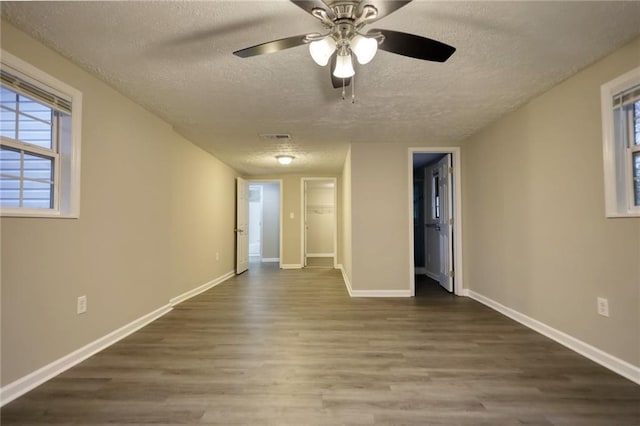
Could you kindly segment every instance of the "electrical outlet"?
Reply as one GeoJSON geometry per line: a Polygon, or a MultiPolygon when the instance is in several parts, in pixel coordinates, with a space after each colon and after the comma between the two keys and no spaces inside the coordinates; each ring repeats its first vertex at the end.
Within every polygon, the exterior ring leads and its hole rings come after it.
{"type": "Polygon", "coordinates": [[[87,308],[87,299],[86,295],[84,295],[77,298],[77,314],[81,314],[86,312],[87,308]]]}
{"type": "Polygon", "coordinates": [[[219,252],[216,252],[215,256],[215,260],[218,261],[219,261],[219,252]]]}
{"type": "Polygon", "coordinates": [[[607,317],[609,317],[609,312],[608,299],[600,297],[598,297],[597,300],[597,310],[598,314],[607,317]]]}

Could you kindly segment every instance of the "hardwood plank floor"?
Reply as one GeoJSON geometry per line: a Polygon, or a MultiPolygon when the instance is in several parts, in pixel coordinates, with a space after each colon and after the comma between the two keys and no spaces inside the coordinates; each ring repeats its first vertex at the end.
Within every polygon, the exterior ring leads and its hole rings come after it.
{"type": "Polygon", "coordinates": [[[307,257],[307,263],[306,268],[334,268],[334,257],[307,257]]]}
{"type": "Polygon", "coordinates": [[[276,264],[252,264],[250,270],[180,305],[164,317],[2,408],[1,425],[86,424],[338,425],[640,425],[640,387],[548,339],[470,299],[454,297],[426,281],[418,280],[418,296],[412,299],[349,299],[339,272],[329,269],[279,270],[276,264]]]}

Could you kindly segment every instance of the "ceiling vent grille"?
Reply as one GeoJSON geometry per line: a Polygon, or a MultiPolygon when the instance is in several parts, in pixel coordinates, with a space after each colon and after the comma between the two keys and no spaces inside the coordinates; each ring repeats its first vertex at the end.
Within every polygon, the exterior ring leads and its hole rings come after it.
{"type": "Polygon", "coordinates": [[[260,134],[260,139],[264,140],[273,141],[287,141],[291,140],[291,135],[289,134],[260,134]]]}

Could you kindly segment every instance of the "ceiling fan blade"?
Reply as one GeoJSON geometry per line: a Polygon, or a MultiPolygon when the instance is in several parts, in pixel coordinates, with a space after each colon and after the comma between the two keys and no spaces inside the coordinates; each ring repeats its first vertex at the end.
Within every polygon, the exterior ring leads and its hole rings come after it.
{"type": "Polygon", "coordinates": [[[244,58],[265,54],[271,53],[294,47],[296,47],[307,43],[305,36],[307,35],[298,35],[290,37],[272,41],[246,48],[233,52],[234,55],[244,58]]]}
{"type": "Polygon", "coordinates": [[[313,9],[317,8],[322,9],[326,11],[327,15],[330,19],[334,19],[335,17],[334,13],[324,1],[320,0],[289,0],[294,4],[307,12],[307,13],[312,14],[313,9]]]}
{"type": "Polygon", "coordinates": [[[365,5],[369,4],[373,6],[378,10],[378,14],[375,18],[368,20],[368,24],[374,22],[392,13],[411,2],[413,0],[398,0],[396,1],[374,1],[368,2],[366,1],[361,4],[359,9],[359,13],[361,13],[362,9],[365,5]]]}
{"type": "Polygon", "coordinates": [[[405,56],[425,60],[439,62],[444,62],[455,52],[455,48],[441,42],[427,38],[411,34],[395,31],[379,29],[373,29],[368,33],[382,33],[385,37],[383,42],[378,47],[379,49],[405,56]]]}
{"type": "Polygon", "coordinates": [[[349,86],[351,82],[351,78],[344,79],[337,77],[336,78],[333,74],[333,70],[335,69],[337,58],[335,53],[331,58],[329,69],[333,88],[340,88],[349,86]]]}

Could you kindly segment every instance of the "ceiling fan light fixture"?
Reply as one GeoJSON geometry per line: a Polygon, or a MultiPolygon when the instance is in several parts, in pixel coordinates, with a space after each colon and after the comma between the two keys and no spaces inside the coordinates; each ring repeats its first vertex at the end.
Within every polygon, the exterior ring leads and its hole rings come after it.
{"type": "Polygon", "coordinates": [[[357,33],[350,41],[350,47],[352,51],[355,55],[358,62],[363,65],[369,63],[373,58],[377,52],[378,42],[375,38],[371,38],[365,37],[357,33]]]}
{"type": "Polygon", "coordinates": [[[287,165],[291,163],[295,157],[290,155],[280,155],[276,156],[277,161],[282,165],[287,165]]]}
{"type": "Polygon", "coordinates": [[[336,65],[334,70],[333,75],[338,78],[349,78],[354,76],[355,72],[353,67],[351,54],[347,53],[346,55],[342,55],[338,54],[336,61],[336,65]]]}
{"type": "Polygon", "coordinates": [[[333,37],[329,36],[322,39],[314,41],[309,44],[309,51],[311,56],[316,63],[321,66],[326,66],[330,58],[336,49],[336,43],[333,37]]]}

